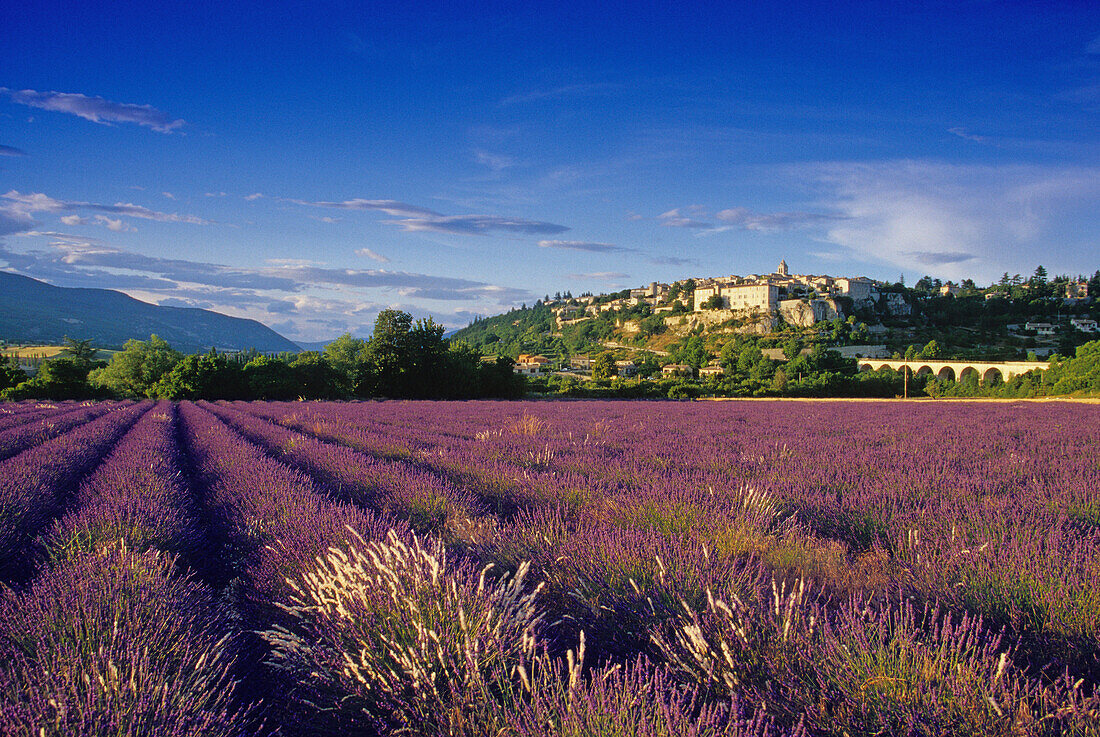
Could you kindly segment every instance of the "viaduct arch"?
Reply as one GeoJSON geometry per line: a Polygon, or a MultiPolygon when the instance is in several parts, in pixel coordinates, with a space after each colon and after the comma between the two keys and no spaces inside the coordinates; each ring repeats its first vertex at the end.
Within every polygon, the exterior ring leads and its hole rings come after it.
{"type": "Polygon", "coordinates": [[[1009,380],[1015,376],[1035,370],[1047,370],[1050,362],[1016,361],[994,363],[958,361],[858,359],[858,366],[861,371],[879,370],[883,368],[889,368],[899,371],[906,367],[916,375],[934,374],[938,379],[964,380],[975,374],[981,383],[987,383],[999,374],[1003,381],[1009,380]]]}

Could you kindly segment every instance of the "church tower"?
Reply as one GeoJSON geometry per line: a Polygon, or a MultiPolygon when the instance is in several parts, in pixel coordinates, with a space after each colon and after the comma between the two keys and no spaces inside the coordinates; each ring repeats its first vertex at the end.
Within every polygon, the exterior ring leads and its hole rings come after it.
{"type": "Polygon", "coordinates": [[[781,260],[777,269],[777,273],[781,276],[789,276],[787,264],[785,260],[781,260]]]}

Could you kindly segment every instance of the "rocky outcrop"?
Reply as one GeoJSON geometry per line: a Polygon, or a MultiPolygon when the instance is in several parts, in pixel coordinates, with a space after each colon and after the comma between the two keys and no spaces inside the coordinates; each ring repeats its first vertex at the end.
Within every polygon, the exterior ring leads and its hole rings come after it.
{"type": "Polygon", "coordinates": [[[912,306],[905,295],[901,293],[892,292],[888,292],[881,295],[879,300],[876,306],[879,311],[894,317],[903,316],[908,316],[912,314],[912,306]]]}
{"type": "Polygon", "coordinates": [[[796,327],[810,327],[819,322],[837,319],[844,319],[844,312],[834,299],[824,299],[804,300],[797,299],[793,300],[784,300],[779,303],[779,314],[785,322],[796,327]]]}

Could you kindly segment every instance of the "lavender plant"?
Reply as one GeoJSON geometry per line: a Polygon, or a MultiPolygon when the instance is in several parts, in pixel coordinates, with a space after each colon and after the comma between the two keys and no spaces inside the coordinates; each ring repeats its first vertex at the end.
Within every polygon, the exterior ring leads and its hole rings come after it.
{"type": "Polygon", "coordinates": [[[346,548],[333,549],[291,585],[296,592],[288,609],[299,620],[297,632],[278,628],[265,634],[274,647],[274,663],[310,679],[315,694],[329,707],[344,710],[353,725],[360,719],[401,726],[412,734],[469,735],[497,734],[503,728],[502,715],[517,708],[530,677],[523,669],[534,667],[542,615],[536,604],[540,586],[527,585],[527,566],[493,581],[488,567],[478,572],[466,566],[450,566],[440,542],[424,544],[416,537],[407,542],[391,531],[385,540],[368,541],[357,535],[346,548]]]}
{"type": "Polygon", "coordinates": [[[47,571],[21,597],[9,597],[0,607],[0,734],[29,737],[87,735],[170,735],[174,737],[212,735],[238,736],[251,724],[248,712],[234,706],[230,672],[234,657],[226,621],[211,590],[177,571],[173,559],[157,553],[140,554],[118,546],[105,552],[80,554],[47,571]]]}

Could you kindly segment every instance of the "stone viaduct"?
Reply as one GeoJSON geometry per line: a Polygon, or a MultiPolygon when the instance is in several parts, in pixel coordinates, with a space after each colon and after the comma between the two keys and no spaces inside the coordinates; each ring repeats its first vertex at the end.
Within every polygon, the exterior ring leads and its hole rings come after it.
{"type": "Polygon", "coordinates": [[[964,361],[901,360],[867,359],[858,359],[858,366],[861,371],[875,370],[890,368],[899,371],[906,367],[916,375],[934,374],[937,378],[961,381],[967,378],[972,374],[976,374],[980,382],[985,383],[993,379],[998,373],[1002,380],[1006,381],[1017,375],[1034,370],[1046,370],[1049,366],[1049,362],[1039,361],[1013,361],[994,363],[987,363],[964,361]]]}

